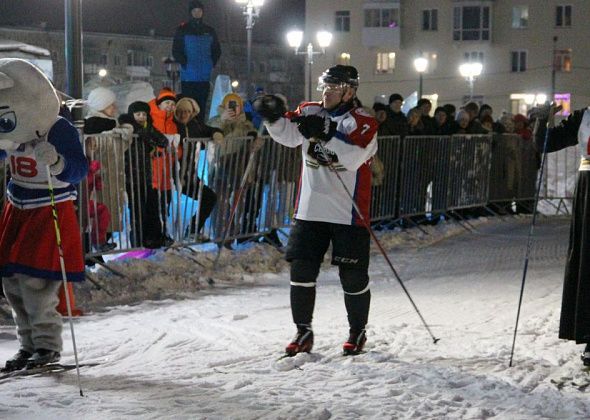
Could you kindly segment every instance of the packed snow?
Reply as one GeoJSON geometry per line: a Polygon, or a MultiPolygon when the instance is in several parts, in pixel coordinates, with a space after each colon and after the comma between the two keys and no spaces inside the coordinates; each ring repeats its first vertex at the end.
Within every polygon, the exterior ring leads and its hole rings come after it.
{"type": "MultiPolygon", "coordinates": [[[[92,277],[105,288],[101,291],[88,282],[77,289],[78,303],[88,314],[74,321],[80,361],[100,365],[80,369],[84,398],[80,396],[75,372],[1,380],[0,418],[7,419],[55,418],[114,419],[133,417],[151,419],[279,419],[496,418],[513,419],[590,417],[589,394],[571,386],[571,382],[586,383],[590,378],[582,368],[579,356],[582,347],[557,339],[564,258],[567,245],[568,221],[564,218],[542,218],[536,228],[526,285],[513,367],[508,367],[530,217],[473,220],[467,230],[450,222],[425,227],[427,234],[415,229],[377,232],[398,272],[432,332],[440,340],[436,346],[381,255],[374,248],[370,267],[372,302],[366,353],[352,357],[342,357],[341,348],[348,331],[338,271],[326,262],[319,277],[314,324],[316,343],[311,353],[279,359],[295,331],[290,316],[288,266],[273,247],[257,245],[223,253],[218,271],[211,271],[215,251],[209,248],[193,250],[179,248],[157,253],[144,260],[117,260],[109,263],[128,278],[122,278],[103,269],[95,269],[92,277]]],[[[18,347],[11,325],[0,328],[0,358],[10,357],[18,347]]],[[[74,362],[69,328],[65,323],[63,363],[74,362]]]]}

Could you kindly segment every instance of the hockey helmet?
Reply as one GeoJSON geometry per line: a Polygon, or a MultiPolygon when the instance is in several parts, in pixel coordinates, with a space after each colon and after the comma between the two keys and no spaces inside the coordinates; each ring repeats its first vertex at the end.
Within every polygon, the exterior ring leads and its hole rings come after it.
{"type": "Polygon", "coordinates": [[[355,67],[346,65],[336,65],[325,70],[319,78],[317,90],[322,92],[326,85],[330,85],[349,86],[357,88],[359,83],[358,76],[358,72],[355,67]]]}

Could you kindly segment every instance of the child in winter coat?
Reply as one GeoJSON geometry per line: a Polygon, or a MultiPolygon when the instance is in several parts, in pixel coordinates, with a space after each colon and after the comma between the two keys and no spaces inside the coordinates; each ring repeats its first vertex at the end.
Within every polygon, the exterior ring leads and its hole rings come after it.
{"type": "Polygon", "coordinates": [[[107,231],[111,217],[109,209],[105,204],[97,202],[94,198],[94,192],[103,190],[102,178],[100,174],[101,166],[100,161],[92,159],[96,148],[96,142],[92,137],[88,137],[85,142],[86,155],[88,161],[87,190],[88,198],[87,202],[88,220],[90,231],[90,240],[93,247],[100,252],[106,252],[115,248],[116,244],[107,242],[107,231]]]}
{"type": "Polygon", "coordinates": [[[96,198],[98,202],[105,204],[112,214],[106,237],[111,237],[113,232],[120,232],[124,231],[125,183],[123,168],[124,164],[124,155],[132,143],[132,127],[128,125],[117,125],[117,117],[118,113],[115,93],[108,89],[100,87],[91,91],[88,97],[87,104],[89,111],[85,120],[84,135],[93,135],[100,134],[100,136],[94,136],[97,140],[95,157],[101,164],[101,171],[103,182],[103,189],[96,192],[96,198]]]}
{"type": "MultiPolygon", "coordinates": [[[[179,137],[176,125],[174,121],[174,113],[176,105],[176,95],[170,88],[163,88],[160,92],[158,96],[149,102],[150,112],[154,128],[166,136],[168,140],[168,147],[158,147],[152,157],[152,185],[154,189],[158,190],[162,209],[161,216],[164,232],[166,232],[166,225],[168,210],[168,206],[171,201],[176,161],[173,147],[177,147],[179,142],[179,137]]],[[[170,238],[166,236],[165,241],[167,246],[173,242],[170,238]]],[[[176,150],[176,158],[180,158],[181,149],[176,150]]]]}
{"type": "Polygon", "coordinates": [[[137,137],[136,142],[126,153],[126,184],[127,194],[131,203],[131,237],[133,245],[142,245],[148,248],[157,248],[163,245],[165,240],[165,231],[160,215],[165,215],[166,211],[164,200],[160,200],[160,190],[154,185],[159,185],[152,171],[154,157],[168,146],[168,139],[154,127],[150,112],[150,107],[147,102],[137,101],[129,105],[127,114],[120,115],[119,123],[130,123],[133,127],[133,132],[137,137]]]}

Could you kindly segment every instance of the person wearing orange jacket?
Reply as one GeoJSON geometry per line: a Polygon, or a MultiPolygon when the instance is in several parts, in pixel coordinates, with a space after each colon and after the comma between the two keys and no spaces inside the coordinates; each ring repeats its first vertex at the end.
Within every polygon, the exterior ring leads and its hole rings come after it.
{"type": "Polygon", "coordinates": [[[176,159],[180,159],[182,150],[178,145],[179,136],[177,126],[174,120],[174,113],[176,106],[176,93],[169,88],[162,88],[157,97],[149,101],[150,113],[153,123],[153,127],[167,137],[169,141],[169,147],[157,147],[152,156],[152,187],[159,192],[160,208],[160,216],[162,224],[164,243],[163,245],[170,245],[173,241],[166,236],[166,224],[168,212],[168,205],[171,201],[172,195],[172,188],[176,161],[172,152],[172,147],[178,146],[176,159]]]}

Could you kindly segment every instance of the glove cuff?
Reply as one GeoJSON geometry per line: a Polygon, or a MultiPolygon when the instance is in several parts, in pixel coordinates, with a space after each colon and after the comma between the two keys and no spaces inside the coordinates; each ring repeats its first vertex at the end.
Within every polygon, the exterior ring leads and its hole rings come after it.
{"type": "Polygon", "coordinates": [[[65,166],[65,162],[62,156],[58,154],[58,158],[57,162],[49,166],[51,176],[55,176],[61,174],[65,166]]]}

